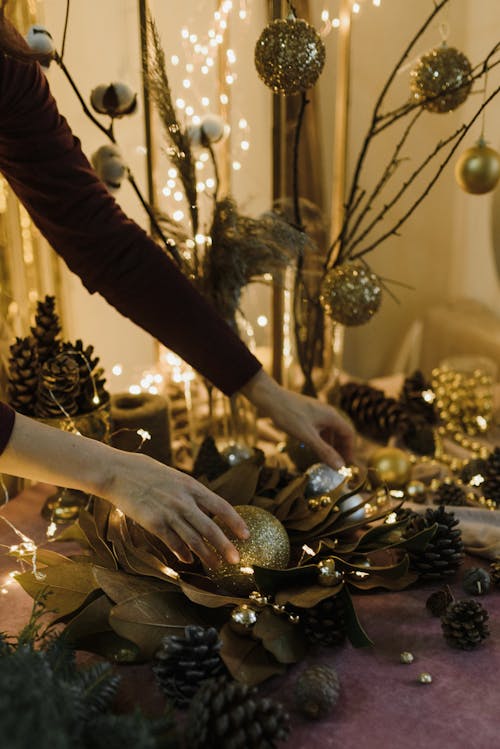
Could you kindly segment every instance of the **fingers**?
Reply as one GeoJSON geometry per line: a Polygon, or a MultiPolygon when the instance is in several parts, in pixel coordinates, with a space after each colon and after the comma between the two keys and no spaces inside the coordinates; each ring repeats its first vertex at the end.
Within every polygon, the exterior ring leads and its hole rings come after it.
{"type": "Polygon", "coordinates": [[[249,531],[243,519],[229,503],[214,493],[207,490],[199,493],[199,498],[198,503],[208,512],[218,517],[227,527],[231,531],[239,538],[244,539],[249,538],[249,531]]]}
{"type": "Polygon", "coordinates": [[[168,528],[160,535],[169,548],[180,561],[187,564],[191,564],[193,561],[193,557],[188,547],[174,530],[170,528],[168,528]]]}
{"type": "Polygon", "coordinates": [[[317,433],[312,435],[306,440],[311,447],[315,452],[321,462],[325,463],[335,469],[339,469],[346,464],[346,460],[330,445],[319,435],[317,433]]]}
{"type": "Polygon", "coordinates": [[[236,548],[227,537],[219,526],[199,509],[195,509],[191,514],[186,516],[186,519],[194,530],[201,538],[206,547],[206,541],[223,557],[231,564],[237,564],[240,560],[239,554],[236,548]]]}
{"type": "MultiPolygon", "coordinates": [[[[200,534],[197,527],[194,527],[183,519],[176,520],[176,531],[189,548],[198,556],[203,563],[209,567],[214,568],[218,567],[220,563],[220,559],[213,549],[207,544],[207,540],[200,534]]],[[[218,538],[219,547],[214,545],[216,550],[221,553],[224,548],[227,552],[226,559],[231,563],[237,563],[239,560],[239,554],[222,532],[219,532],[223,539],[222,543],[218,538]]],[[[205,516],[206,520],[216,528],[215,523],[205,516]]],[[[209,532],[212,537],[216,538],[216,534],[209,532]]],[[[197,524],[200,520],[196,518],[197,524]]]]}

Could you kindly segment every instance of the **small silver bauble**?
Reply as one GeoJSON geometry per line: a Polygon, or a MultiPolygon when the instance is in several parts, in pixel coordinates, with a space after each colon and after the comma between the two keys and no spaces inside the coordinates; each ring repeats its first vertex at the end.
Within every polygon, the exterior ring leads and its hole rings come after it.
{"type": "Polygon", "coordinates": [[[333,490],[344,481],[345,476],[340,473],[326,464],[322,463],[315,463],[304,472],[308,479],[305,491],[306,498],[319,496],[325,494],[333,490]]]}
{"type": "MultiPolygon", "coordinates": [[[[345,499],[338,503],[339,511],[345,512],[354,507],[359,506],[363,502],[363,498],[358,494],[352,496],[345,499]]],[[[353,522],[357,522],[361,520],[365,517],[365,507],[363,504],[359,509],[352,513],[347,516],[346,520],[353,522]]]]}
{"type": "Polygon", "coordinates": [[[244,445],[230,444],[220,452],[224,458],[225,458],[231,467],[239,464],[252,457],[253,453],[253,449],[244,445]]]}
{"type": "Polygon", "coordinates": [[[400,662],[403,664],[409,664],[413,663],[414,659],[414,657],[412,653],[408,651],[403,651],[400,655],[400,662]]]}

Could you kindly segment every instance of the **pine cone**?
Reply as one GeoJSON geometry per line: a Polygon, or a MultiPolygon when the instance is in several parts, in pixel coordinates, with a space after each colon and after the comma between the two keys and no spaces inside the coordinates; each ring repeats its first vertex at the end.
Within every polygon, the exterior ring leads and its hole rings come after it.
{"type": "Polygon", "coordinates": [[[43,418],[61,417],[67,414],[73,417],[78,411],[76,400],[79,392],[79,373],[78,366],[72,358],[65,354],[60,354],[56,358],[48,360],[43,364],[40,374],[38,386],[37,400],[35,408],[35,416],[43,418]]]}
{"type": "Polygon", "coordinates": [[[485,497],[494,501],[495,503],[500,504],[500,474],[498,476],[487,478],[482,485],[481,483],[480,489],[485,497]]]}
{"type": "Polygon", "coordinates": [[[467,496],[465,490],[457,484],[453,482],[445,482],[441,483],[434,495],[434,503],[440,505],[447,506],[445,505],[454,506],[463,506],[467,505],[467,496]]]}
{"type": "Polygon", "coordinates": [[[193,470],[193,476],[196,478],[206,476],[210,482],[217,478],[229,469],[229,464],[216,447],[215,441],[212,436],[208,436],[203,440],[194,463],[193,470]]]}
{"type": "Polygon", "coordinates": [[[469,568],[464,573],[462,579],[462,585],[465,592],[469,595],[479,596],[487,594],[489,591],[491,583],[491,579],[488,572],[482,568],[469,568]]]}
{"type": "Polygon", "coordinates": [[[82,340],[78,339],[75,343],[65,342],[62,345],[62,350],[74,359],[79,369],[80,390],[77,399],[78,413],[86,413],[94,409],[96,405],[95,400],[96,395],[100,403],[107,401],[109,397],[105,387],[106,381],[103,368],[98,366],[99,362],[99,357],[93,355],[94,351],[94,347],[90,345],[85,348],[82,340]]]}
{"type": "Polygon", "coordinates": [[[461,471],[460,477],[463,483],[468,484],[474,476],[479,475],[486,476],[487,472],[487,461],[482,459],[471,459],[464,465],[461,471]]]}
{"type": "Polygon", "coordinates": [[[365,436],[376,441],[386,443],[391,436],[399,436],[408,448],[421,455],[432,455],[435,450],[435,442],[432,428],[417,414],[413,414],[401,403],[392,398],[386,398],[383,391],[368,385],[351,382],[341,386],[339,406],[352,420],[358,431],[365,436]]]}
{"type": "Polygon", "coordinates": [[[447,642],[450,646],[465,650],[471,650],[478,646],[489,634],[489,630],[487,625],[488,613],[479,602],[472,600],[461,600],[450,605],[442,618],[442,626],[443,634],[447,642]]]}
{"type": "Polygon", "coordinates": [[[30,338],[18,338],[10,348],[8,396],[11,406],[19,412],[30,416],[34,415],[38,382],[38,371],[39,367],[37,353],[30,338]]]}
{"type": "Polygon", "coordinates": [[[191,702],[187,723],[187,745],[192,749],[272,749],[278,742],[286,740],[290,732],[289,717],[280,704],[266,698],[259,698],[257,689],[229,680],[225,676],[204,682],[191,702]]]}
{"type": "Polygon", "coordinates": [[[436,591],[429,596],[426,602],[426,607],[434,617],[441,617],[446,611],[448,607],[453,601],[453,597],[448,587],[443,589],[436,591]]]}
{"type": "Polygon", "coordinates": [[[328,647],[333,647],[342,644],[346,637],[346,622],[345,611],[341,601],[334,597],[324,600],[315,606],[309,609],[298,609],[295,613],[299,614],[302,628],[306,639],[312,644],[328,647]]]}
{"type": "Polygon", "coordinates": [[[411,568],[418,572],[421,579],[433,580],[452,575],[456,572],[463,560],[463,545],[460,529],[456,528],[459,522],[453,512],[447,512],[442,505],[437,509],[428,508],[424,516],[420,515],[411,519],[404,535],[408,538],[418,532],[437,523],[437,529],[434,536],[423,551],[413,551],[409,553],[411,568]]]}
{"type": "Polygon", "coordinates": [[[489,570],[489,572],[492,584],[497,588],[500,588],[500,561],[496,561],[491,563],[489,570]]]}
{"type": "Polygon", "coordinates": [[[296,683],[294,692],[295,704],[298,711],[312,719],[320,719],[326,717],[338,701],[340,685],[337,673],[332,669],[326,666],[317,665],[307,669],[300,675],[296,683]]]}
{"type": "Polygon", "coordinates": [[[413,374],[405,379],[399,398],[400,403],[404,405],[410,412],[419,416],[428,424],[433,425],[437,423],[438,417],[434,405],[435,397],[431,390],[431,386],[420,370],[416,370],[413,374]],[[428,396],[428,400],[424,396],[424,394],[428,396]]]}
{"type": "Polygon", "coordinates": [[[496,477],[500,476],[500,447],[495,447],[488,457],[486,461],[486,473],[489,479],[490,478],[496,477]]]}
{"type": "Polygon", "coordinates": [[[226,670],[220,657],[219,652],[222,644],[216,629],[197,626],[187,626],[184,631],[184,636],[170,636],[163,639],[161,648],[156,652],[153,670],[163,692],[170,699],[179,707],[186,707],[198,689],[201,683],[211,678],[221,675],[226,670]]]}
{"type": "Polygon", "coordinates": [[[61,329],[59,318],[55,311],[55,297],[47,295],[44,300],[37,303],[37,311],[35,317],[35,326],[30,329],[33,336],[37,350],[40,363],[42,364],[46,361],[56,356],[59,351],[60,343],[58,339],[61,329]]]}

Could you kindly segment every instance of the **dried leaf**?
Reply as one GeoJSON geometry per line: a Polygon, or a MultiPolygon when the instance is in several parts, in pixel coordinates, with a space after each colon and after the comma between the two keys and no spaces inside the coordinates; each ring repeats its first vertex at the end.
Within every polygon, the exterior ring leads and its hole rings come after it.
{"type": "Polygon", "coordinates": [[[87,511],[83,509],[80,513],[78,522],[90,545],[93,551],[94,559],[96,563],[106,567],[117,569],[117,562],[112,552],[106,543],[104,537],[100,536],[94,517],[87,511]]]}
{"type": "Polygon", "coordinates": [[[114,631],[122,637],[133,642],[139,647],[141,656],[147,659],[151,659],[159,646],[163,637],[170,635],[178,635],[185,626],[192,624],[205,625],[207,621],[201,609],[188,601],[182,594],[175,592],[162,593],[154,592],[146,595],[137,597],[116,605],[112,608],[109,619],[111,625],[114,631]]]}
{"type": "Polygon", "coordinates": [[[299,626],[289,621],[286,615],[275,614],[272,610],[266,608],[260,613],[257,621],[252,630],[252,635],[260,639],[267,650],[272,653],[279,662],[286,664],[297,662],[306,656],[307,644],[299,626]]]}
{"type": "Polygon", "coordinates": [[[341,603],[344,614],[348,639],[355,648],[372,646],[373,644],[360,623],[355,610],[351,596],[347,588],[345,586],[339,594],[339,602],[341,603]]]}
{"type": "Polygon", "coordinates": [[[277,603],[282,604],[290,603],[300,608],[310,608],[325,600],[338,594],[345,583],[341,583],[335,586],[330,586],[310,585],[305,587],[281,590],[276,595],[275,599],[277,603]]]}
{"type": "MultiPolygon", "coordinates": [[[[67,557],[56,552],[37,546],[36,555],[37,566],[41,565],[50,566],[58,566],[62,564],[72,563],[74,561],[73,557],[67,557]]],[[[33,554],[24,552],[22,558],[22,559],[31,562],[33,554]]],[[[9,551],[8,556],[17,558],[21,558],[16,551],[9,551]]]]}
{"type": "Polygon", "coordinates": [[[82,530],[78,522],[78,520],[62,530],[57,536],[52,539],[52,542],[58,542],[75,541],[83,548],[91,548],[88,540],[85,534],[82,530]]]}
{"type": "Polygon", "coordinates": [[[80,640],[96,633],[112,630],[109,623],[109,614],[113,605],[106,595],[101,595],[94,599],[77,614],[69,623],[65,629],[65,635],[72,644],[78,646],[80,640]]]}
{"type": "Polygon", "coordinates": [[[171,591],[176,590],[176,586],[170,582],[152,579],[148,577],[140,577],[122,572],[95,566],[94,571],[95,577],[99,585],[107,596],[115,603],[121,603],[131,598],[135,598],[153,592],[171,591]]]}
{"type": "Polygon", "coordinates": [[[249,459],[233,467],[212,482],[208,484],[209,488],[215,493],[222,497],[232,504],[237,505],[249,504],[254,496],[256,491],[261,468],[253,459],[249,459]]]}
{"type": "Polygon", "coordinates": [[[313,583],[317,580],[318,570],[315,565],[306,565],[283,570],[261,567],[253,564],[254,576],[258,590],[264,594],[274,594],[284,586],[289,587],[298,586],[302,587],[313,583]]]}
{"type": "Polygon", "coordinates": [[[38,580],[31,571],[17,575],[16,579],[27,593],[34,598],[43,591],[48,589],[51,593],[49,607],[57,613],[60,617],[68,615],[81,607],[92,592],[98,590],[99,586],[94,576],[92,566],[88,564],[76,563],[65,563],[58,566],[43,568],[43,579],[38,580]]]}
{"type": "Polygon", "coordinates": [[[247,598],[223,595],[214,590],[214,591],[207,590],[203,587],[196,586],[196,578],[198,577],[203,580],[202,576],[190,575],[191,582],[187,582],[184,578],[180,580],[180,587],[188,599],[195,603],[208,608],[218,608],[229,605],[240,605],[248,602],[247,598]]]}
{"type": "Polygon", "coordinates": [[[248,637],[238,635],[233,632],[227,623],[220,631],[222,646],[220,653],[222,659],[234,679],[250,686],[256,685],[275,675],[284,673],[286,667],[277,661],[271,653],[265,649],[261,641],[248,637]]]}

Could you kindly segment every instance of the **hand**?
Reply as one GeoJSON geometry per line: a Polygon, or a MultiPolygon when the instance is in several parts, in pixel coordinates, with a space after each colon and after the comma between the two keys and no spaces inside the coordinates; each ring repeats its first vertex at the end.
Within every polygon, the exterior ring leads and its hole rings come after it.
{"type": "Polygon", "coordinates": [[[217,567],[220,561],[214,549],[230,563],[236,565],[239,561],[239,554],[237,550],[210,516],[217,516],[238,538],[248,538],[248,530],[243,520],[230,504],[188,475],[160,463],[144,455],[114,451],[117,455],[117,464],[111,480],[100,490],[99,495],[107,499],[147,530],[162,539],[181,562],[192,563],[194,552],[208,567],[217,567]]]}
{"type": "Polygon", "coordinates": [[[277,427],[307,444],[314,450],[321,461],[337,469],[347,463],[352,463],[354,454],[355,431],[347,421],[332,407],[313,398],[289,391],[279,385],[261,369],[241,391],[267,415],[271,417],[277,427]]]}
{"type": "Polygon", "coordinates": [[[210,516],[218,516],[236,537],[248,538],[248,530],[244,522],[231,505],[189,476],[141,454],[124,452],[88,438],[62,431],[17,414],[12,434],[4,452],[0,454],[0,472],[75,489],[105,498],[149,531],[161,538],[181,561],[190,563],[195,553],[207,566],[216,567],[219,562],[216,551],[231,563],[239,563],[238,551],[210,516]]]}

